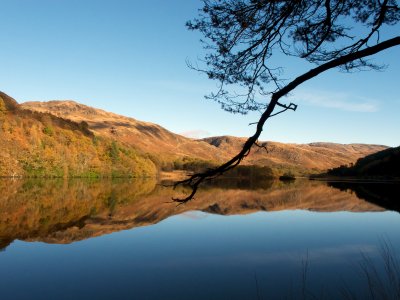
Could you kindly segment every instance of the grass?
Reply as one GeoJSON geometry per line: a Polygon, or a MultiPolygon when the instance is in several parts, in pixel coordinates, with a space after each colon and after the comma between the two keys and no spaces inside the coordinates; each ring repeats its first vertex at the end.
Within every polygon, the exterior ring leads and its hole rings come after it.
{"type": "MultiPolygon", "coordinates": [[[[400,299],[400,266],[398,256],[393,246],[390,241],[386,239],[382,239],[380,245],[380,264],[376,264],[367,254],[361,252],[362,259],[359,265],[360,276],[364,279],[365,288],[368,293],[364,299],[374,299],[391,300],[400,299]]],[[[344,291],[343,296],[346,296],[346,299],[357,299],[354,292],[347,288],[344,291]]]]}

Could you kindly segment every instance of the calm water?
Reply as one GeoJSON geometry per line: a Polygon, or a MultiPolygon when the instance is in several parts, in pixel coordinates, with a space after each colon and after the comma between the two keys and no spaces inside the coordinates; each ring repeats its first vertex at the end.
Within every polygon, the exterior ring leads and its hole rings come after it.
{"type": "Polygon", "coordinates": [[[184,193],[184,189],[173,192],[150,181],[23,181],[2,179],[0,186],[0,299],[313,299],[317,298],[336,299],[345,291],[364,300],[370,295],[364,270],[376,268],[375,279],[380,290],[394,291],[385,271],[382,256],[385,248],[395,258],[400,249],[400,216],[394,203],[398,203],[399,186],[394,184],[360,184],[347,186],[341,183],[329,183],[303,181],[287,184],[279,182],[220,182],[201,191],[195,200],[186,205],[177,206],[170,203],[171,196],[184,193]]]}

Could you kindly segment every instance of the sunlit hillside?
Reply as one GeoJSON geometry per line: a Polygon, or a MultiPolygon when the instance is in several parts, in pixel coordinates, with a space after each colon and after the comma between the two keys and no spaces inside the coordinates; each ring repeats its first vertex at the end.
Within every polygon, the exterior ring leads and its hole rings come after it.
{"type": "MultiPolygon", "coordinates": [[[[146,153],[159,169],[169,171],[176,169],[182,169],[191,171],[200,169],[223,162],[236,155],[243,145],[245,138],[232,137],[228,136],[214,137],[198,140],[188,138],[175,134],[156,124],[141,121],[94,108],[72,101],[56,101],[40,102],[36,101],[20,104],[25,109],[37,112],[48,113],[77,122],[87,124],[87,128],[97,136],[117,141],[122,145],[136,148],[142,153],[146,153]]],[[[252,165],[272,167],[276,176],[288,171],[298,174],[315,173],[345,164],[353,163],[361,157],[388,148],[380,145],[352,144],[347,145],[330,143],[287,144],[275,142],[260,142],[261,148],[254,147],[249,156],[243,161],[242,165],[252,165]]]]}
{"type": "MultiPolygon", "coordinates": [[[[0,99],[0,176],[25,177],[156,177],[159,172],[177,170],[198,171],[230,159],[241,149],[246,139],[226,136],[195,140],[175,134],[156,124],[140,121],[83,105],[72,101],[28,102],[20,105],[12,98],[1,92],[0,99]]],[[[269,168],[268,176],[278,176],[288,171],[298,174],[316,173],[332,168],[356,162],[361,157],[386,149],[388,147],[377,145],[351,144],[347,145],[328,143],[296,144],[286,144],[275,142],[260,142],[261,148],[254,147],[249,156],[244,160],[243,165],[251,165],[269,168]]]]}
{"type": "Polygon", "coordinates": [[[156,168],[153,162],[143,154],[141,154],[132,147],[127,147],[117,140],[103,136],[99,136],[88,129],[88,125],[84,122],[76,122],[58,117],[51,114],[31,111],[22,109],[15,100],[3,93],[0,93],[0,176],[24,177],[112,177],[139,177],[156,175],[156,168]]]}

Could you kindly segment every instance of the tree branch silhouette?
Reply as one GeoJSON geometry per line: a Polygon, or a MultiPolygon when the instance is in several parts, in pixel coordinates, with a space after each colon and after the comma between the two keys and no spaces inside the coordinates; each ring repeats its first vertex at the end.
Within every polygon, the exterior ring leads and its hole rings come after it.
{"type": "Polygon", "coordinates": [[[265,122],[271,117],[276,106],[282,106],[278,101],[301,84],[313,78],[326,71],[346,64],[357,59],[361,59],[375,54],[389,48],[400,45],[400,36],[387,40],[376,45],[356,52],[345,55],[323,64],[299,76],[281,89],[272,95],[268,106],[259,119],[256,130],[253,136],[249,137],[238,154],[228,161],[219,166],[200,173],[195,173],[185,180],[177,181],[174,185],[175,187],[182,184],[189,185],[193,191],[186,197],[182,198],[173,198],[174,201],[180,203],[185,203],[192,200],[198,189],[200,184],[205,180],[221,175],[236,166],[249,154],[252,147],[256,143],[262,132],[265,122]]]}
{"type": "Polygon", "coordinates": [[[322,73],[334,68],[340,68],[346,72],[362,69],[380,69],[378,65],[372,64],[367,58],[377,53],[400,44],[400,38],[395,31],[390,32],[385,41],[380,41],[382,28],[395,25],[400,21],[400,8],[397,0],[360,0],[356,1],[340,0],[293,1],[287,0],[275,1],[269,0],[202,0],[204,6],[199,12],[199,17],[187,23],[188,29],[200,31],[206,39],[202,41],[207,52],[202,61],[205,65],[205,69],[189,64],[189,67],[206,74],[209,79],[218,81],[217,93],[212,93],[205,97],[220,103],[222,108],[229,112],[245,114],[250,111],[259,111],[261,115],[258,121],[250,124],[256,126],[255,133],[247,139],[239,153],[218,167],[190,175],[187,179],[176,182],[175,187],[181,184],[188,184],[193,191],[186,197],[173,199],[179,203],[184,203],[192,199],[203,181],[219,176],[238,165],[250,153],[252,146],[256,145],[266,121],[270,118],[290,110],[294,111],[298,108],[295,103],[285,104],[279,101],[298,86],[322,73]],[[283,68],[273,66],[270,59],[276,53],[300,58],[317,66],[290,81],[282,77],[283,68]],[[241,92],[232,92],[226,86],[237,84],[241,92]],[[262,101],[258,99],[261,95],[262,101]]]}

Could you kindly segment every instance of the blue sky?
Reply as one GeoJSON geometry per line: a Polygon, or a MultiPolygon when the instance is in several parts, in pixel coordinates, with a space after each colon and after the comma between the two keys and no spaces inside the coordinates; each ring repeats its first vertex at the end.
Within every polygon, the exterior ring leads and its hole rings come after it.
{"type": "MultiPolygon", "coordinates": [[[[203,53],[198,33],[187,31],[184,25],[186,21],[196,16],[201,1],[190,0],[156,1],[117,0],[113,1],[85,0],[0,0],[1,13],[0,22],[1,43],[0,52],[0,89],[21,102],[33,100],[45,101],[69,99],[141,120],[157,123],[176,133],[185,133],[195,136],[226,135],[247,136],[253,134],[254,128],[248,124],[257,120],[258,114],[234,115],[221,110],[217,104],[202,97],[215,89],[215,84],[186,66],[186,59],[193,61],[203,53]]],[[[290,97],[299,104],[298,110],[277,116],[267,122],[262,139],[285,142],[304,143],[316,141],[326,141],[344,143],[371,143],[398,146],[400,142],[400,99],[398,88],[400,81],[400,47],[378,54],[375,61],[390,65],[384,72],[363,72],[347,74],[332,70],[298,88],[290,97]]],[[[313,66],[294,61],[290,66],[289,74],[300,74],[313,66]]],[[[400,32],[398,25],[390,29],[393,36],[400,32]]],[[[283,60],[282,65],[288,64],[283,60]]]]}

